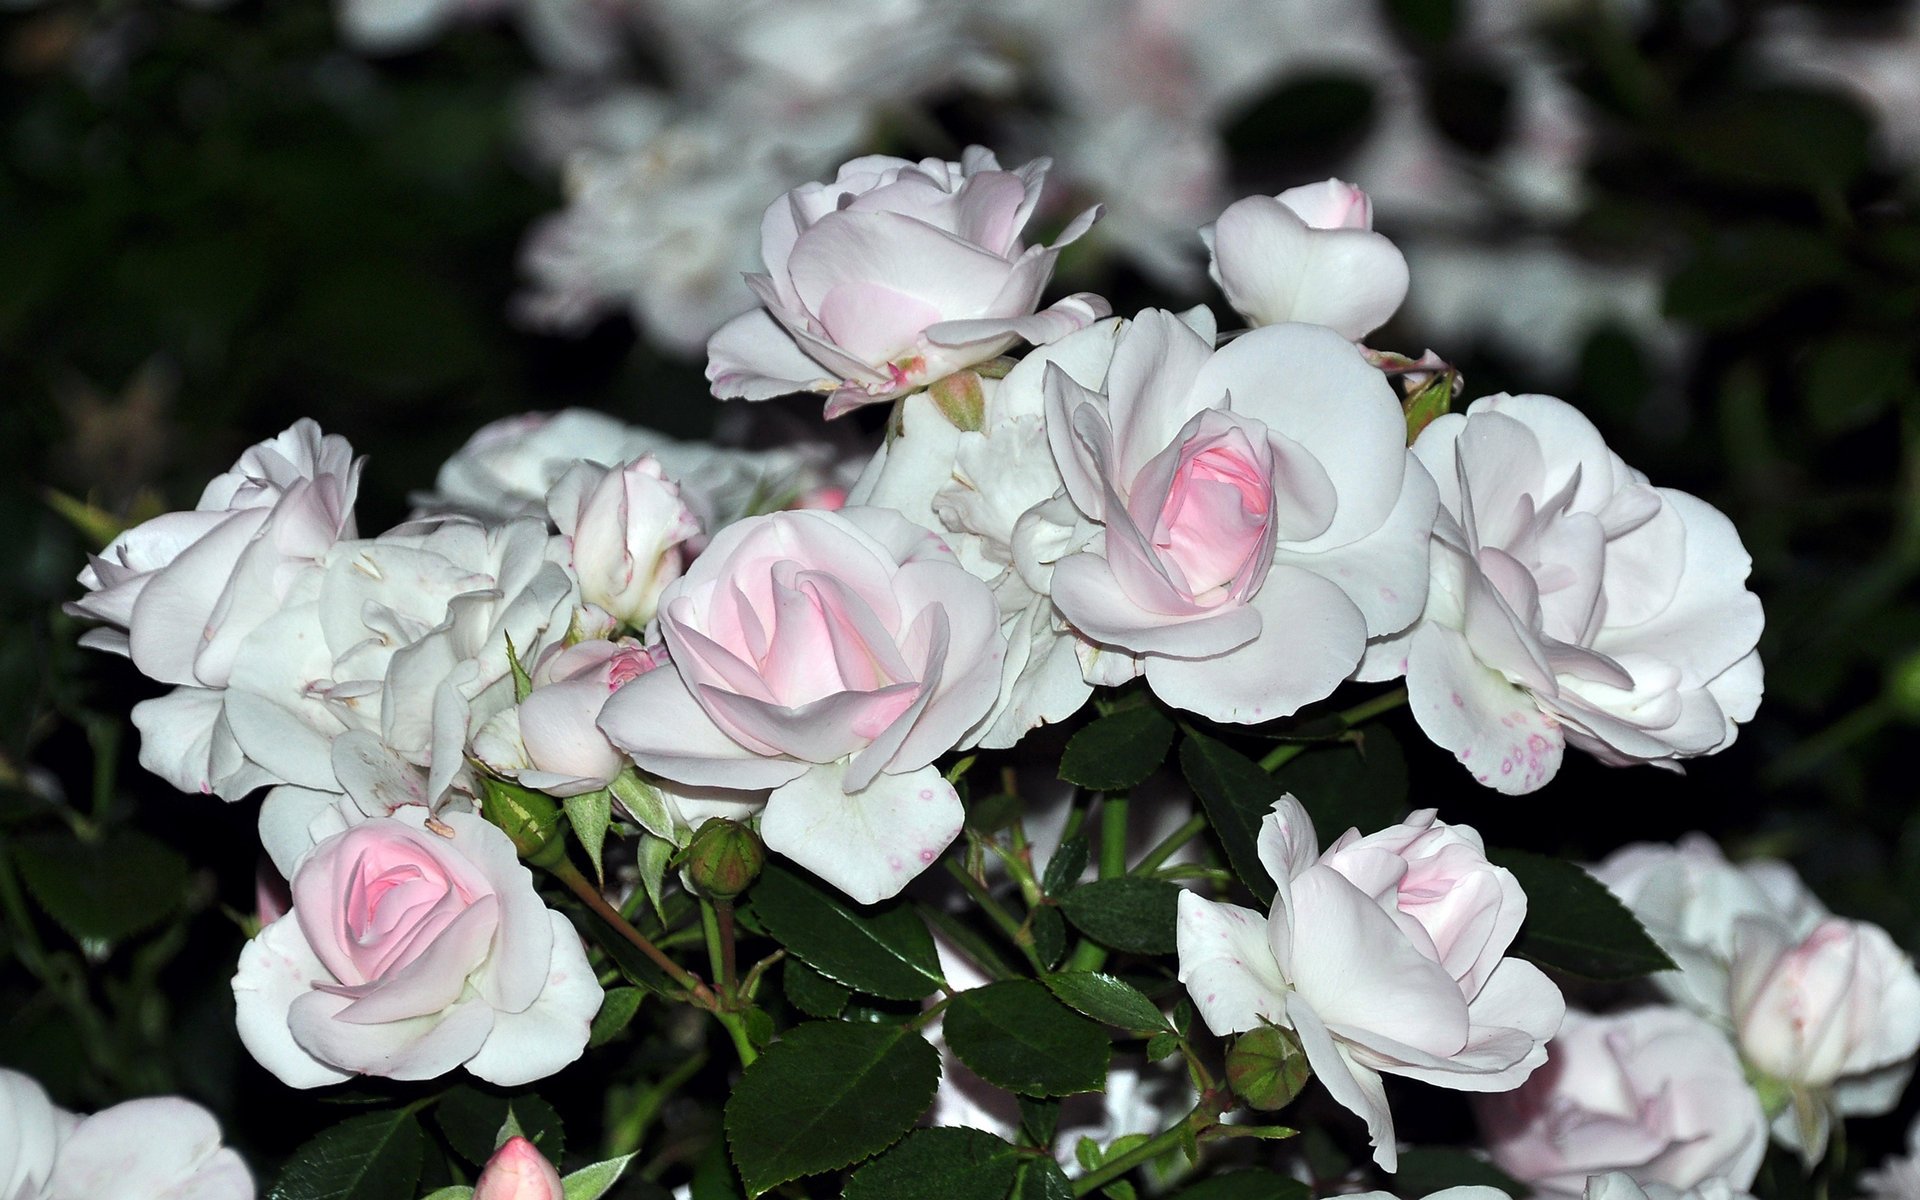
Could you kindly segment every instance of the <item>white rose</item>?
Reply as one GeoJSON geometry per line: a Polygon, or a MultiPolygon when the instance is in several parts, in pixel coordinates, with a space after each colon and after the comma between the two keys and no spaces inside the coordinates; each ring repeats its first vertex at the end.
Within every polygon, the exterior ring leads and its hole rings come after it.
{"type": "Polygon", "coordinates": [[[1409,634],[1373,648],[1361,677],[1406,675],[1412,713],[1430,739],[1453,753],[1480,783],[1512,795],[1536,790],[1555,775],[1568,742],[1613,766],[1647,762],[1676,769],[1679,760],[1724,749],[1758,705],[1763,682],[1755,645],[1763,623],[1760,601],[1743,587],[1751,562],[1730,522],[1711,506],[1683,492],[1653,487],[1609,449],[1591,423],[1570,405],[1549,396],[1498,396],[1477,400],[1465,414],[1446,414],[1425,427],[1413,449],[1439,486],[1441,499],[1426,612],[1409,634]]]}
{"type": "Polygon", "coordinates": [[[589,463],[575,463],[548,493],[548,511],[568,549],[583,603],[595,606],[632,628],[641,629],[652,619],[661,592],[682,571],[686,556],[683,544],[700,533],[699,523],[681,498],[678,486],[665,478],[658,460],[646,455],[612,470],[589,463]]]}

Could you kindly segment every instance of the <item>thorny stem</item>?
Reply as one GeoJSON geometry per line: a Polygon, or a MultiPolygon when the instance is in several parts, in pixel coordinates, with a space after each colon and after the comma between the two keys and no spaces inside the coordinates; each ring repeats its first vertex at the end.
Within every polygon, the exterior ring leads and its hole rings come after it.
{"type": "Polygon", "coordinates": [[[734,902],[730,899],[715,900],[713,905],[719,928],[721,947],[721,982],[725,994],[732,997],[737,990],[736,935],[734,902]]]}
{"type": "Polygon", "coordinates": [[[569,861],[563,860],[550,868],[551,873],[563,883],[604,921],[669,975],[675,982],[688,989],[695,1005],[718,1013],[720,1009],[719,999],[706,984],[667,955],[642,934],[606,900],[599,890],[569,861]]]}
{"type": "Polygon", "coordinates": [[[1178,1148],[1190,1145],[1217,1120],[1220,1112],[1219,1099],[1204,1095],[1195,1109],[1174,1126],[1160,1133],[1145,1143],[1107,1162],[1072,1181],[1072,1195],[1081,1196],[1100,1188],[1142,1164],[1178,1148]]]}

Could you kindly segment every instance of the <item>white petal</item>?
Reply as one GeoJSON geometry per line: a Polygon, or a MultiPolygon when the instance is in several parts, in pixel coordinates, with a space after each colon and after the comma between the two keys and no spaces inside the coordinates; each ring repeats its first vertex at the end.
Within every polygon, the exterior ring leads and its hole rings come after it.
{"type": "Polygon", "coordinates": [[[291,914],[267,926],[243,948],[232,984],[236,1003],[236,1022],[240,1039],[254,1059],[290,1088],[313,1088],[350,1079],[350,1073],[322,1063],[294,1041],[288,1017],[294,1000],[310,993],[316,983],[338,983],[313,953],[291,914]]]}
{"type": "Polygon", "coordinates": [[[830,390],[840,382],[800,349],[792,336],[762,308],[729,320],[709,341],[706,374],[715,397],[763,400],[800,391],[830,390]]]}
{"type": "Polygon", "coordinates": [[[1364,1119],[1375,1152],[1374,1161],[1389,1174],[1397,1170],[1397,1145],[1392,1117],[1379,1074],[1353,1060],[1351,1053],[1333,1039],[1311,1005],[1295,992],[1288,1000],[1288,1022],[1298,1035],[1313,1072],[1337,1103],[1364,1119]]]}
{"type": "Polygon", "coordinates": [[[1177,952],[1180,980],[1187,988],[1198,1014],[1213,1033],[1220,1036],[1255,1029],[1263,1023],[1285,1024],[1287,985],[1268,943],[1268,917],[1244,907],[1211,901],[1184,889],[1178,897],[1177,952]]]}
{"type": "Polygon", "coordinates": [[[1407,678],[1410,709],[1423,732],[1440,747],[1452,751],[1478,782],[1506,794],[1525,794],[1541,787],[1558,772],[1566,741],[1559,725],[1540,711],[1532,696],[1477,660],[1462,634],[1430,622],[1417,626],[1409,648],[1407,678]]]}
{"type": "Polygon", "coordinates": [[[579,1058],[586,1046],[591,1022],[605,996],[588,962],[580,937],[570,922],[558,912],[549,912],[553,937],[551,963],[544,986],[533,1004],[521,1012],[496,1011],[493,1028],[480,1052],[466,1062],[468,1072],[499,1086],[519,1086],[555,1073],[579,1058]]]}
{"type": "Polygon", "coordinates": [[[900,775],[879,774],[865,790],[849,794],[843,790],[844,762],[811,767],[804,775],[770,792],[760,829],[768,848],[796,861],[862,904],[891,897],[928,867],[961,831],[965,812],[953,788],[933,766],[900,775]]]}

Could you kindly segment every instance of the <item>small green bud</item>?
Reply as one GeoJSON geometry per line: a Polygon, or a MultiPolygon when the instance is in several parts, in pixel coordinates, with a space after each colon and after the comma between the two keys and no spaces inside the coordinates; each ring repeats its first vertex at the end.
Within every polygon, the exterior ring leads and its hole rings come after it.
{"type": "Polygon", "coordinates": [[[695,888],[710,900],[730,900],[745,891],[757,877],[764,863],[764,850],[758,836],[745,825],[723,818],[708,820],[695,832],[687,852],[687,873],[695,888]]]}
{"type": "Polygon", "coordinates": [[[1232,1092],[1251,1107],[1269,1111],[1283,1108],[1297,1096],[1311,1076],[1311,1070],[1298,1036],[1292,1030],[1266,1024],[1241,1035],[1227,1053],[1226,1074],[1232,1092]]]}
{"type": "Polygon", "coordinates": [[[475,771],[481,786],[482,816],[508,834],[521,858],[536,866],[551,867],[564,859],[566,847],[560,807],[548,795],[475,771]]]}

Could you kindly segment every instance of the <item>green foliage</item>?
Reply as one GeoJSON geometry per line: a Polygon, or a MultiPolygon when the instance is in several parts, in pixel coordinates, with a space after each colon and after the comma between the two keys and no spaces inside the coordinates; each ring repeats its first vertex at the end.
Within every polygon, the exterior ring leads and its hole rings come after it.
{"type": "Polygon", "coordinates": [[[1116,977],[1096,972],[1063,972],[1044,976],[1041,982],[1061,1001],[1077,1011],[1107,1025],[1139,1033],[1157,1033],[1171,1028],[1164,1016],[1149,998],[1132,985],[1116,977]]]}
{"type": "Polygon", "coordinates": [[[1275,894],[1275,884],[1260,861],[1256,847],[1260,823],[1285,791],[1262,767],[1217,739],[1190,732],[1180,748],[1180,764],[1236,874],[1262,904],[1270,904],[1275,894]]]}
{"type": "Polygon", "coordinates": [[[1524,851],[1493,850],[1489,859],[1512,872],[1528,898],[1528,913],[1514,950],[1538,963],[1576,976],[1603,981],[1627,980],[1675,967],[1671,960],[1649,936],[1636,918],[1600,883],[1575,863],[1524,851]]]}
{"type": "Polygon", "coordinates": [[[1089,882],[1068,893],[1060,905],[1067,920],[1084,934],[1114,949],[1144,954],[1170,954],[1177,944],[1175,935],[1179,887],[1165,880],[1135,877],[1123,877],[1089,882]]]}
{"type": "Polygon", "coordinates": [[[601,1200],[619,1181],[634,1157],[629,1154],[588,1165],[566,1175],[562,1181],[564,1200],[601,1200]]]}
{"type": "Polygon", "coordinates": [[[594,1018],[590,1029],[589,1048],[597,1048],[619,1037],[631,1023],[647,993],[644,989],[633,987],[615,987],[607,990],[601,1006],[594,1018]]]}
{"type": "Polygon", "coordinates": [[[1076,885],[1087,867],[1089,859],[1089,841],[1084,834],[1077,833],[1063,839],[1047,863],[1041,879],[1042,889],[1048,896],[1058,898],[1076,885]]]}
{"type": "Polygon", "coordinates": [[[788,1181],[849,1165],[887,1148],[908,1131],[930,1103],[939,1077],[939,1055],[922,1036],[901,1026],[818,1021],[791,1029],[743,1073],[725,1107],[725,1125],[730,1152],[750,1198],[788,1181]]]}
{"type": "Polygon", "coordinates": [[[897,1146],[853,1174],[844,1193],[845,1200],[1006,1200],[1019,1172],[1021,1156],[1014,1146],[985,1131],[960,1128],[932,1128],[912,1132],[897,1146]]]}
{"type": "Polygon", "coordinates": [[[1080,729],[1067,743],[1059,768],[1060,778],[1091,791],[1112,791],[1130,788],[1144,781],[1164,760],[1174,733],[1173,722],[1155,706],[1149,704],[1123,709],[1101,716],[1080,729]]]}
{"type": "Polygon", "coordinates": [[[784,995],[802,1012],[813,1017],[827,1019],[840,1017],[853,993],[850,988],[821,974],[801,959],[790,955],[781,966],[784,995]]]}
{"type": "Polygon", "coordinates": [[[855,912],[798,872],[771,861],[754,889],[754,912],[766,929],[794,955],[825,976],[857,991],[894,1000],[920,1000],[942,984],[937,953],[924,923],[909,905],[898,901],[869,912],[855,912]]]}
{"type": "Polygon", "coordinates": [[[1063,1006],[1039,984],[1026,980],[1009,980],[959,992],[943,1017],[945,1037],[954,1054],[980,1077],[997,1086],[1028,1096],[1056,1096],[1100,1090],[1105,1084],[1110,1050],[1108,1037],[1100,1025],[1063,1006]]]}
{"type": "Polygon", "coordinates": [[[564,798],[563,803],[568,822],[581,845],[587,854],[597,881],[603,881],[602,852],[612,813],[611,794],[604,788],[564,798]]]}
{"type": "Polygon", "coordinates": [[[1360,731],[1353,742],[1313,747],[1277,770],[1274,778],[1282,791],[1293,793],[1310,815],[1322,844],[1329,843],[1352,827],[1368,834],[1396,823],[1406,814],[1409,783],[1407,762],[1396,737],[1377,722],[1360,731]]]}
{"type": "Polygon", "coordinates": [[[434,1106],[433,1120],[456,1153],[476,1167],[482,1166],[502,1142],[501,1132],[511,1123],[549,1159],[558,1163],[564,1147],[564,1134],[560,1118],[552,1107],[533,1092],[505,1096],[464,1083],[447,1092],[434,1106]]]}
{"type": "Polygon", "coordinates": [[[74,937],[112,944],[167,920],[180,908],[188,880],[187,865],[182,856],[154,839],[133,829],[118,828],[90,840],[63,831],[24,835],[12,844],[13,859],[27,886],[44,910],[74,937]]]}
{"type": "Polygon", "coordinates": [[[421,1171],[426,1140],[418,1121],[409,1108],[355,1116],[325,1130],[297,1150],[267,1194],[267,1200],[412,1200],[421,1171]]]}

